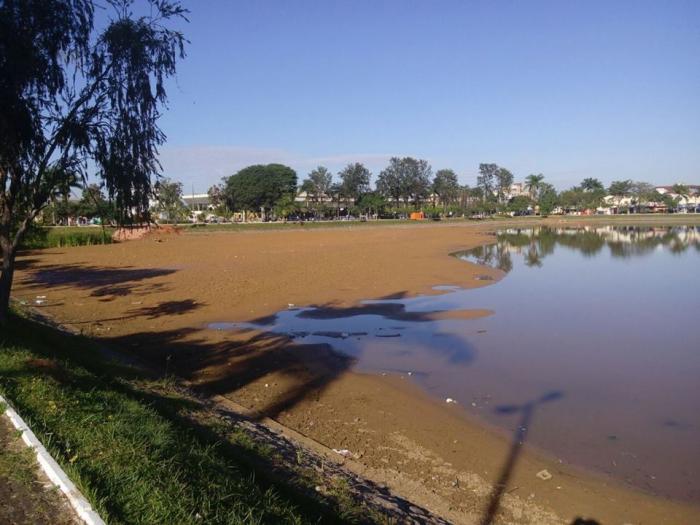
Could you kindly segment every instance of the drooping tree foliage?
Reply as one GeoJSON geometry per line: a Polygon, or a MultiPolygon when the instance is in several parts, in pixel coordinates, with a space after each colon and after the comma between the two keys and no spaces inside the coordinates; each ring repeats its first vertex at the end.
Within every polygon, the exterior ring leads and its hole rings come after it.
{"type": "Polygon", "coordinates": [[[3,260],[0,278],[0,321],[6,319],[17,249],[31,224],[45,206],[64,190],[69,181],[78,178],[85,182],[90,160],[123,221],[146,214],[152,180],[158,173],[157,149],[166,139],[156,122],[166,101],[165,81],[176,72],[176,61],[184,56],[185,37],[174,25],[185,19],[186,12],[176,0],[145,0],[137,5],[131,0],[103,0],[98,25],[95,14],[97,4],[91,0],[3,0],[0,4],[0,245],[3,260]]]}

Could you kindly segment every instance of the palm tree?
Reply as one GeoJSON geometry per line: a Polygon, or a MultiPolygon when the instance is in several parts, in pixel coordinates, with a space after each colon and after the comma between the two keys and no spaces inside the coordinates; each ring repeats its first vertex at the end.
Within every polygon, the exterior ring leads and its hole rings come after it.
{"type": "Polygon", "coordinates": [[[531,174],[526,177],[525,182],[525,186],[530,194],[531,197],[536,200],[544,178],[544,174],[531,174]]]}
{"type": "Polygon", "coordinates": [[[690,195],[690,191],[687,185],[681,184],[674,184],[672,188],[672,192],[676,194],[683,200],[687,202],[690,195]]]}
{"type": "Polygon", "coordinates": [[[603,190],[604,188],[603,184],[596,178],[589,178],[584,179],[581,184],[581,188],[585,191],[603,190]]]}

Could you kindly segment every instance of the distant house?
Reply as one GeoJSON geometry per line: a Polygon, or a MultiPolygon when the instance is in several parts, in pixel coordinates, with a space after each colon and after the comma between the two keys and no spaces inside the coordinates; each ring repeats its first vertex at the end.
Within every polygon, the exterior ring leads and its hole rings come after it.
{"type": "Polygon", "coordinates": [[[656,191],[662,195],[668,195],[673,198],[678,200],[678,211],[682,213],[700,213],[700,185],[685,185],[688,189],[689,195],[682,196],[674,192],[674,186],[665,185],[663,186],[656,186],[656,191]]]}
{"type": "Polygon", "coordinates": [[[524,183],[521,182],[517,183],[512,183],[506,196],[508,200],[510,200],[516,197],[523,196],[530,196],[530,191],[524,183]]]}
{"type": "Polygon", "coordinates": [[[213,211],[214,207],[211,203],[209,195],[205,193],[206,194],[199,194],[183,195],[182,200],[184,203],[191,211],[196,212],[213,211]]]}

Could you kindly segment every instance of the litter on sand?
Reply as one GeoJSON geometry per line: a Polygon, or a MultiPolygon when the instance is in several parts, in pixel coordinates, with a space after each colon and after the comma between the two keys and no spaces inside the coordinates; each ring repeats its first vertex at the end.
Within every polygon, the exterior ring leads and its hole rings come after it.
{"type": "Polygon", "coordinates": [[[354,455],[347,449],[333,449],[334,452],[344,457],[351,457],[354,455]]]}
{"type": "Polygon", "coordinates": [[[457,401],[453,399],[448,397],[445,401],[446,401],[446,403],[450,404],[455,403],[456,405],[457,401]]]}
{"type": "Polygon", "coordinates": [[[552,479],[552,474],[548,472],[549,471],[545,469],[540,471],[535,475],[540,479],[546,481],[552,479]]]}

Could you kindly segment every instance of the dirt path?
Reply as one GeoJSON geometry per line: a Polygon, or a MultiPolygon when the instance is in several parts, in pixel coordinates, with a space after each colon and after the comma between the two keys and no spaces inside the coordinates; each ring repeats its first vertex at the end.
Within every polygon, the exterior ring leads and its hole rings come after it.
{"type": "Polygon", "coordinates": [[[439,226],[196,234],[145,239],[116,245],[36,252],[20,258],[15,297],[77,329],[128,350],[186,378],[201,391],[230,399],[264,418],[270,418],[329,448],[348,451],[350,461],[361,473],[456,523],[479,523],[493,500],[492,486],[508,477],[499,498],[497,520],[506,523],[570,523],[575,517],[587,515],[606,523],[700,523],[699,508],[655,499],[578,470],[511,442],[511,437],[494,432],[468,419],[458,406],[443,404],[428,398],[399,373],[380,376],[352,373],[352,361],[336,354],[326,345],[297,345],[285,337],[267,335],[253,331],[225,332],[207,329],[207,323],[259,320],[291,305],[319,305],[339,309],[355,307],[360,300],[430,293],[433,285],[482,286],[474,277],[487,271],[446,255],[489,241],[489,226],[439,226]],[[545,469],[553,476],[545,481],[535,475],[545,469]],[[508,457],[514,457],[511,469],[503,469],[508,457]]]}
{"type": "Polygon", "coordinates": [[[0,523],[23,525],[41,525],[49,523],[57,525],[76,525],[80,523],[68,503],[60,492],[39,469],[32,452],[25,446],[7,417],[0,413],[0,523]]]}

